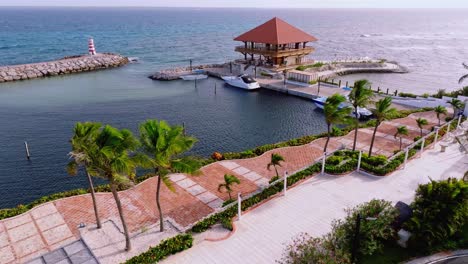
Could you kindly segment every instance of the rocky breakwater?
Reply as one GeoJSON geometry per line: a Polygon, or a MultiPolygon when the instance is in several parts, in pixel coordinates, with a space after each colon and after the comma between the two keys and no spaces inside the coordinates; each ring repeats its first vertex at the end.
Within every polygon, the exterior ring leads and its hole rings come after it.
{"type": "Polygon", "coordinates": [[[206,65],[201,65],[193,66],[191,70],[190,67],[178,67],[159,71],[148,77],[151,78],[149,79],[164,81],[169,81],[178,79],[183,75],[191,74],[193,71],[202,70],[209,72],[213,70],[225,69],[225,68],[229,67],[229,64],[208,64],[206,65]]]}
{"type": "Polygon", "coordinates": [[[88,55],[73,56],[54,61],[29,64],[6,66],[0,66],[0,83],[14,81],[31,79],[43,77],[53,76],[98,70],[122,66],[129,62],[128,58],[120,55],[108,53],[103,53],[92,56],[88,55]]]}

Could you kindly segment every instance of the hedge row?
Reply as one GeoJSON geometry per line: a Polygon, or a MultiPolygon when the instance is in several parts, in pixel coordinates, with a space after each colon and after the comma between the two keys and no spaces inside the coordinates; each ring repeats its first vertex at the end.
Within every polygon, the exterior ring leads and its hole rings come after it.
{"type": "Polygon", "coordinates": [[[126,261],[125,264],[131,264],[154,263],[159,261],[169,256],[187,249],[192,247],[193,242],[193,238],[191,234],[181,234],[174,237],[164,240],[158,245],[156,247],[152,247],[147,251],[126,261]]]}

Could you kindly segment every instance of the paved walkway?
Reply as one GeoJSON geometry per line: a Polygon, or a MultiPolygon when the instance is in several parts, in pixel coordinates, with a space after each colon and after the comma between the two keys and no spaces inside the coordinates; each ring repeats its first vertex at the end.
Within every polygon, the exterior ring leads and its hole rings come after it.
{"type": "Polygon", "coordinates": [[[237,231],[227,240],[215,242],[203,241],[190,249],[168,258],[164,263],[273,263],[280,258],[285,246],[293,237],[302,232],[306,232],[313,236],[325,235],[330,229],[331,220],[345,216],[344,209],[370,200],[374,198],[389,200],[395,203],[400,200],[410,204],[414,196],[414,192],[419,184],[428,182],[430,177],[435,180],[445,179],[449,177],[461,177],[468,168],[467,156],[459,152],[457,145],[451,145],[445,153],[440,153],[439,147],[425,152],[422,159],[416,159],[410,162],[405,170],[400,170],[387,177],[370,177],[355,173],[345,176],[317,176],[290,190],[286,197],[280,196],[273,199],[243,216],[241,221],[236,221],[237,231]]]}
{"type": "MultiPolygon", "coordinates": [[[[218,192],[218,185],[224,181],[224,174],[232,174],[240,179],[241,183],[233,187],[233,193],[240,193],[247,195],[264,187],[275,174],[275,169],[268,170],[267,165],[270,161],[271,153],[278,153],[286,159],[282,167],[278,167],[279,172],[282,176],[285,171],[293,172],[309,166],[323,154],[323,149],[326,139],[322,138],[305,145],[293,147],[288,147],[272,150],[254,158],[216,162],[202,168],[200,176],[190,176],[182,174],[175,174],[171,176],[176,192],[171,192],[166,187],[161,188],[161,202],[164,215],[171,218],[179,228],[184,228],[220,208],[223,202],[229,198],[227,192],[218,192]]],[[[90,194],[62,199],[42,205],[20,216],[0,221],[0,263],[19,263],[27,261],[77,240],[81,237],[78,227],[82,222],[88,229],[94,227],[95,221],[90,194]]],[[[155,202],[156,178],[151,178],[131,189],[119,193],[124,209],[124,214],[131,233],[135,234],[155,224],[159,220],[155,202]]],[[[404,136],[403,146],[412,143],[414,136],[419,135],[415,120],[419,116],[429,120],[428,128],[436,124],[437,120],[433,112],[416,113],[405,118],[383,123],[379,128],[374,146],[373,153],[389,156],[399,148],[399,140],[392,138],[396,130],[395,124],[403,124],[411,127],[409,136],[404,136]]],[[[111,193],[97,193],[99,212],[102,222],[110,219],[119,224],[117,209],[111,193]]],[[[352,147],[354,131],[345,136],[332,138],[327,151],[331,152],[344,146],[348,148],[352,147]]],[[[366,128],[359,133],[357,148],[367,152],[371,141],[372,129],[366,128]]]]}

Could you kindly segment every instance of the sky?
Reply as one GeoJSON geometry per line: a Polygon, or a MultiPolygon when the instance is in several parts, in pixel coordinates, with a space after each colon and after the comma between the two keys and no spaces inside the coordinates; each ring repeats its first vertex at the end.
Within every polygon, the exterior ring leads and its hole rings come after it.
{"type": "Polygon", "coordinates": [[[288,8],[468,8],[468,0],[0,0],[0,6],[144,6],[167,7],[248,7],[271,8],[285,7],[288,8]]]}

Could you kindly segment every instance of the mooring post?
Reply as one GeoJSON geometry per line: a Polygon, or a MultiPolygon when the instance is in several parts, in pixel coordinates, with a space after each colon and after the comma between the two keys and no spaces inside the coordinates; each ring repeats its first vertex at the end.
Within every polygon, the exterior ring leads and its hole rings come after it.
{"type": "Polygon", "coordinates": [[[240,222],[241,218],[241,210],[242,212],[241,205],[242,200],[241,196],[241,193],[238,193],[238,219],[240,222]]]}
{"type": "Polygon", "coordinates": [[[255,66],[254,69],[254,78],[257,78],[257,66],[255,66]]]}
{"type": "Polygon", "coordinates": [[[406,148],[405,155],[404,164],[403,169],[407,168],[406,167],[408,157],[409,153],[409,148],[406,148]]]}
{"type": "Polygon", "coordinates": [[[457,127],[458,129],[460,127],[461,119],[462,119],[462,115],[460,114],[458,118],[457,127]]]}
{"type": "Polygon", "coordinates": [[[26,141],[23,143],[25,144],[26,154],[27,159],[30,160],[30,154],[28,145],[26,141]]]}
{"type": "Polygon", "coordinates": [[[424,150],[425,138],[423,138],[422,141],[420,152],[420,156],[421,158],[424,150]]]}
{"type": "Polygon", "coordinates": [[[286,171],[284,175],[284,183],[283,190],[284,196],[286,196],[287,186],[287,182],[288,172],[286,171]]]}
{"type": "Polygon", "coordinates": [[[343,81],[339,80],[339,86],[341,89],[341,82],[343,81]]]}
{"type": "Polygon", "coordinates": [[[189,60],[190,66],[189,68],[191,72],[192,72],[192,59],[189,60]]]}
{"type": "Polygon", "coordinates": [[[197,88],[197,79],[195,77],[195,88],[197,88]]]}
{"type": "Polygon", "coordinates": [[[394,95],[395,96],[399,95],[398,94],[398,90],[395,90],[394,95]]]}
{"type": "Polygon", "coordinates": [[[215,82],[214,92],[216,96],[217,90],[217,83],[215,82]]]}
{"type": "Polygon", "coordinates": [[[232,60],[230,63],[230,73],[232,73],[232,67],[233,69],[232,64],[232,60]]]}
{"type": "Polygon", "coordinates": [[[380,87],[378,87],[377,91],[379,94],[380,90],[380,87]]]}
{"type": "Polygon", "coordinates": [[[387,88],[386,93],[388,96],[389,92],[389,88],[387,88]]]}
{"type": "Polygon", "coordinates": [[[323,157],[322,162],[321,174],[323,175],[325,171],[325,165],[327,153],[325,152],[323,157]]]}
{"type": "Polygon", "coordinates": [[[322,79],[318,78],[318,91],[317,95],[321,94],[320,93],[320,84],[321,80],[322,79]]]}
{"type": "Polygon", "coordinates": [[[346,81],[346,87],[350,87],[348,85],[348,81],[346,81]]]}
{"type": "Polygon", "coordinates": [[[362,155],[362,151],[359,151],[358,163],[357,168],[358,173],[360,170],[362,155]]]}

